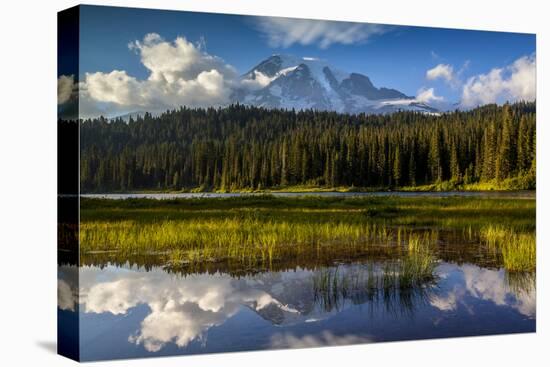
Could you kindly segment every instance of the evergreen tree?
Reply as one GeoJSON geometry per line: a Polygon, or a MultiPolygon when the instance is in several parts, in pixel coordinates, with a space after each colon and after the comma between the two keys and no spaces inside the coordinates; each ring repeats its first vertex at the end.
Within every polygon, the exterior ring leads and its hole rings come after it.
{"type": "Polygon", "coordinates": [[[150,114],[125,122],[120,119],[110,121],[102,118],[60,123],[80,123],[80,182],[82,192],[96,192],[153,189],[187,189],[228,190],[265,188],[294,185],[382,187],[431,184],[447,180],[470,183],[525,176],[534,188],[536,165],[536,112],[534,103],[522,102],[503,106],[489,105],[469,111],[457,111],[435,116],[412,112],[399,112],[387,115],[339,114],[333,112],[272,110],[235,105],[224,108],[192,109],[183,107],[154,117],[150,114]]]}
{"type": "Polygon", "coordinates": [[[499,147],[499,154],[497,155],[495,173],[496,178],[500,180],[510,177],[514,169],[515,157],[515,140],[512,114],[508,103],[503,108],[503,115],[502,132],[499,147]]]}
{"type": "Polygon", "coordinates": [[[394,184],[395,186],[399,186],[401,183],[401,157],[399,147],[398,145],[395,149],[394,158],[393,172],[394,184]]]}

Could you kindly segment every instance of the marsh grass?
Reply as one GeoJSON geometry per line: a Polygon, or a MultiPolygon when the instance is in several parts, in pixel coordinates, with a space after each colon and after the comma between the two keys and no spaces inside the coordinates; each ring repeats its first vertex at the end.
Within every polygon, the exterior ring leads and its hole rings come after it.
{"type": "MultiPolygon", "coordinates": [[[[439,236],[440,232],[460,234],[462,241],[481,245],[491,243],[495,253],[502,253],[504,266],[512,271],[534,269],[534,239],[535,221],[535,201],[531,199],[447,197],[440,198],[422,197],[277,197],[263,195],[247,197],[155,200],[149,199],[106,200],[83,198],[81,203],[80,247],[82,258],[97,252],[111,252],[110,258],[120,261],[138,256],[162,255],[172,267],[225,262],[229,266],[236,263],[240,269],[259,267],[271,269],[275,263],[279,266],[282,262],[325,263],[336,260],[343,261],[371,254],[381,257],[404,260],[400,266],[411,268],[408,274],[421,274],[430,268],[431,262],[420,244],[426,242],[425,236],[439,236]]],[[[448,243],[447,238],[439,243],[448,243]]]]}
{"type": "Polygon", "coordinates": [[[534,232],[518,233],[509,228],[498,225],[483,227],[480,232],[480,236],[485,243],[491,248],[499,250],[502,255],[504,267],[509,271],[523,271],[530,272],[535,270],[536,266],[536,237],[534,232]]]}
{"type": "MultiPolygon", "coordinates": [[[[221,220],[207,219],[198,219],[182,221],[167,220],[162,222],[141,224],[133,221],[103,222],[84,222],[80,230],[81,250],[85,252],[100,251],[117,251],[128,254],[159,253],[166,253],[171,263],[195,263],[231,259],[246,264],[270,264],[275,261],[296,257],[302,258],[313,257],[321,258],[326,256],[351,257],[371,251],[396,251],[396,246],[400,252],[403,240],[409,244],[409,252],[416,254],[421,253],[417,248],[424,239],[410,230],[399,228],[395,230],[384,224],[363,222],[351,223],[334,222],[317,223],[266,221],[253,218],[238,219],[234,218],[221,220]]],[[[422,262],[410,262],[411,268],[425,266],[422,262]]]]}
{"type": "Polygon", "coordinates": [[[477,182],[467,184],[461,181],[451,180],[430,184],[418,186],[404,187],[399,189],[403,191],[423,191],[427,192],[448,191],[486,191],[529,190],[534,190],[536,187],[536,177],[532,174],[527,174],[516,177],[504,179],[496,179],[486,182],[477,182]]]}
{"type": "Polygon", "coordinates": [[[158,200],[150,199],[136,199],[114,200],[81,198],[81,219],[83,223],[91,221],[114,221],[135,220],[141,222],[159,222],[167,219],[172,220],[206,218],[221,219],[254,215],[263,218],[284,219],[290,221],[320,222],[324,221],[333,222],[337,219],[342,222],[357,221],[367,218],[371,221],[383,221],[398,225],[430,226],[460,229],[469,226],[476,229],[493,224],[525,229],[535,229],[535,199],[529,199],[453,197],[436,198],[430,197],[323,197],[317,196],[287,197],[276,197],[268,195],[246,197],[177,199],[158,200]]]}
{"type": "MultiPolygon", "coordinates": [[[[424,295],[430,284],[434,284],[436,279],[435,270],[437,261],[432,252],[438,237],[432,233],[424,233],[423,235],[409,234],[405,240],[407,244],[407,251],[399,258],[377,264],[369,263],[365,266],[355,267],[341,267],[326,268],[316,273],[312,280],[314,299],[324,310],[328,311],[341,308],[347,300],[359,304],[369,301],[383,300],[388,310],[395,300],[404,306],[413,304],[412,298],[424,295]]],[[[396,309],[407,309],[407,307],[396,307],[396,309]]]]}
{"type": "Polygon", "coordinates": [[[433,253],[438,239],[438,233],[434,231],[425,232],[421,235],[417,234],[410,234],[408,238],[408,253],[400,263],[398,271],[399,276],[398,280],[401,287],[418,285],[432,278],[436,264],[436,259],[433,253]]]}

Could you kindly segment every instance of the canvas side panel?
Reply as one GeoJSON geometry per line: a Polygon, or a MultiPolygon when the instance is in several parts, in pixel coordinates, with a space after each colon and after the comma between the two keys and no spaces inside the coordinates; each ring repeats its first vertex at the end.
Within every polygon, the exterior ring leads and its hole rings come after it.
{"type": "Polygon", "coordinates": [[[78,93],[79,49],[79,7],[74,7],[58,13],[58,120],[57,124],[58,154],[58,268],[57,346],[59,354],[78,361],[80,357],[79,346],[79,270],[79,151],[78,93]]]}

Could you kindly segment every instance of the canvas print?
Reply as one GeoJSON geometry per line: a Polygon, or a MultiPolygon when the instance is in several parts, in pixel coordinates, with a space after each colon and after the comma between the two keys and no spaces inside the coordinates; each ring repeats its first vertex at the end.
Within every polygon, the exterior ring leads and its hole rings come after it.
{"type": "Polygon", "coordinates": [[[536,331],[536,36],[531,34],[268,17],[79,5],[58,14],[58,133],[59,143],[58,348],[61,355],[83,361],[325,346],[531,332],[536,331]]]}

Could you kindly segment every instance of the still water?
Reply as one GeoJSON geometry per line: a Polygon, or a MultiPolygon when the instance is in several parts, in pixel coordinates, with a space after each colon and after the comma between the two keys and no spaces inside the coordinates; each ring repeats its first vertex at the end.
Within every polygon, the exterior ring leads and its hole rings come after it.
{"type": "Polygon", "coordinates": [[[418,287],[403,289],[385,289],[372,279],[383,279],[384,263],[364,261],[310,268],[295,267],[290,269],[235,276],[225,272],[181,273],[162,266],[145,267],[106,264],[99,266],[60,266],[59,271],[59,317],[80,316],[81,360],[89,360],[306,347],[491,334],[535,332],[536,316],[535,276],[531,274],[508,274],[502,269],[467,262],[439,261],[435,280],[418,287]],[[70,284],[75,272],[79,272],[80,293],[70,284]]]}
{"type": "MultiPolygon", "coordinates": [[[[459,191],[437,192],[417,192],[395,191],[376,191],[372,192],[273,192],[268,194],[277,197],[292,197],[311,196],[334,197],[384,197],[388,196],[407,197],[451,197],[455,196],[462,197],[480,197],[528,199],[533,199],[536,195],[534,191],[459,191]]],[[[207,192],[203,193],[121,193],[117,194],[113,193],[105,194],[82,194],[81,197],[93,198],[110,199],[116,200],[119,199],[139,198],[158,199],[179,199],[202,198],[219,198],[242,197],[265,195],[265,193],[216,193],[207,192]]]]}

